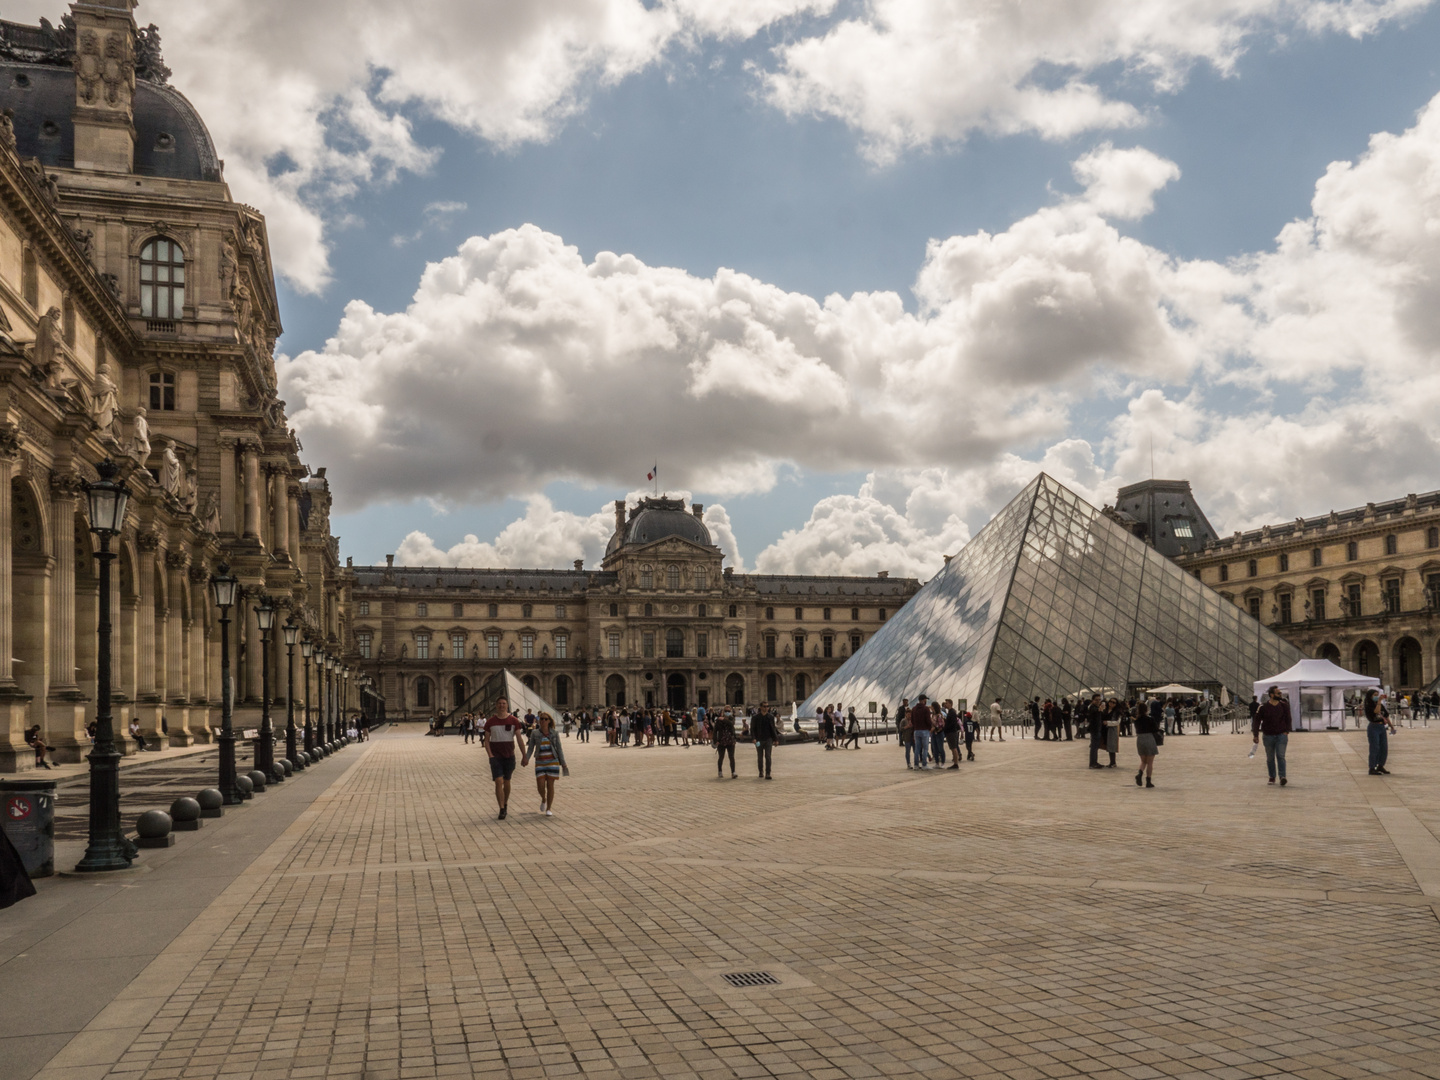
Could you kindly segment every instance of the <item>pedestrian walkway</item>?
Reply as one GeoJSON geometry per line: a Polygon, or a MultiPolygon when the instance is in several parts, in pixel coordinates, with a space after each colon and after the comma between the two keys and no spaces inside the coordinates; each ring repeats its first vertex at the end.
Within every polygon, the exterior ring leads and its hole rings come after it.
{"type": "MultiPolygon", "coordinates": [[[[619,749],[567,740],[572,777],[560,781],[555,817],[542,818],[529,776],[518,772],[508,820],[499,821],[482,748],[397,731],[350,750],[270,793],[271,836],[258,851],[242,811],[223,822],[237,843],[232,878],[198,911],[175,919],[170,944],[109,993],[114,1001],[27,1073],[51,1080],[99,1077],[640,1077],[1115,1077],[1440,1077],[1440,733],[1407,730],[1393,740],[1389,778],[1365,775],[1363,733],[1293,735],[1288,788],[1269,787],[1245,736],[1167,739],[1151,791],[1133,786],[1133,744],[1123,742],[1120,769],[1088,771],[1083,743],[983,743],[959,772],[908,773],[894,741],[843,752],[796,744],[776,750],[774,782],[760,783],[742,743],[740,779],[715,780],[712,753],[702,748],[619,749]]],[[[7,925],[27,905],[71,905],[81,890],[135,889],[131,910],[141,926],[166,917],[167,899],[150,882],[183,880],[187,860],[205,853],[205,832],[181,839],[165,868],[113,885],[64,878],[0,917],[0,981],[15,986],[7,925]]],[[[45,956],[44,938],[26,944],[28,963],[45,956]]],[[[76,971],[34,989],[42,999],[76,971]]]]}

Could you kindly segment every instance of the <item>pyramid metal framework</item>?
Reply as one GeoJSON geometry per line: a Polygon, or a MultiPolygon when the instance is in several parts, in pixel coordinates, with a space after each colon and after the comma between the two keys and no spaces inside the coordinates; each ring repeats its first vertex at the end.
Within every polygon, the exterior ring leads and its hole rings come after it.
{"type": "Polygon", "coordinates": [[[480,716],[490,716],[500,697],[505,697],[512,712],[522,717],[528,712],[536,714],[547,712],[558,721],[564,710],[558,710],[543,699],[526,685],[521,678],[506,668],[486,678],[467,699],[448,714],[448,718],[455,719],[465,713],[473,713],[480,716]]]}
{"type": "Polygon", "coordinates": [[[1043,472],[1003,509],[869,641],[801,704],[800,715],[813,715],[826,704],[839,702],[863,712],[869,702],[886,703],[892,711],[902,697],[963,700],[970,708],[999,699],[1015,707],[1035,696],[1059,698],[1102,687],[1124,695],[1131,687],[1178,682],[1248,694],[1252,683],[1302,659],[1298,650],[1043,472]]]}

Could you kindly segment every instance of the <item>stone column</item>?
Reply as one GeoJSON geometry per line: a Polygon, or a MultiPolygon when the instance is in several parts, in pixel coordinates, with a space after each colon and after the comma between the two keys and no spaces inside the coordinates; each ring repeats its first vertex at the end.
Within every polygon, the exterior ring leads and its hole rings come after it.
{"type": "MultiPolygon", "coordinates": [[[[136,684],[135,675],[136,606],[133,596],[122,599],[121,578],[123,554],[111,564],[110,588],[112,621],[112,721],[116,737],[116,747],[124,756],[134,753],[134,742],[129,737],[129,723],[136,684]]],[[[112,551],[123,549],[124,537],[117,537],[112,542],[112,551]]]]}
{"type": "Polygon", "coordinates": [[[288,533],[289,519],[287,486],[289,481],[282,468],[274,467],[270,472],[270,482],[273,518],[271,552],[275,557],[284,559],[289,557],[290,550],[288,533]]]}
{"type": "Polygon", "coordinates": [[[171,746],[190,746],[195,741],[189,732],[188,683],[186,671],[186,651],[188,640],[188,605],[186,601],[189,555],[183,551],[170,551],[166,556],[168,609],[166,622],[165,681],[167,708],[166,714],[171,746]]]}
{"type": "Polygon", "coordinates": [[[262,695],[262,671],[261,636],[255,611],[256,603],[251,591],[247,588],[244,604],[243,619],[245,630],[245,673],[244,698],[247,704],[259,705],[262,695]]]}
{"type": "Polygon", "coordinates": [[[220,510],[220,529],[222,533],[233,535],[237,532],[237,480],[236,441],[228,439],[220,441],[220,465],[219,488],[220,510]]]}
{"type": "MultiPolygon", "coordinates": [[[[161,749],[161,721],[164,712],[163,699],[157,681],[156,603],[157,595],[155,561],[159,546],[159,535],[153,532],[139,534],[136,543],[138,553],[137,654],[136,714],[148,747],[161,749]]],[[[163,643],[163,623],[160,628],[163,643]]]]}
{"type": "Polygon", "coordinates": [[[288,526],[288,536],[292,561],[298,566],[301,561],[302,550],[299,519],[299,489],[290,482],[287,477],[286,486],[286,495],[288,526]]]}
{"type": "Polygon", "coordinates": [[[261,497],[258,451],[258,446],[253,443],[242,444],[243,459],[244,507],[244,537],[259,539],[261,532],[261,497]]]}
{"type": "Polygon", "coordinates": [[[17,432],[9,424],[0,425],[0,774],[17,772],[33,763],[33,754],[24,740],[25,725],[28,718],[29,697],[20,690],[14,679],[12,661],[14,645],[12,622],[13,605],[12,524],[12,480],[19,449],[17,432]]]}
{"type": "Polygon", "coordinates": [[[191,593],[187,667],[187,692],[191,711],[189,728],[198,742],[209,743],[213,741],[210,717],[211,708],[218,700],[218,695],[210,693],[213,685],[211,655],[206,633],[206,614],[209,609],[209,576],[203,565],[192,565],[189,571],[191,593]]]}
{"type": "Polygon", "coordinates": [[[81,478],[70,470],[57,470],[51,475],[50,534],[53,565],[50,581],[51,624],[48,644],[50,664],[45,723],[47,741],[55,748],[55,760],[65,762],[78,762],[88,750],[88,740],[84,733],[85,716],[83,695],[76,681],[74,532],[76,499],[81,489],[81,478]]]}

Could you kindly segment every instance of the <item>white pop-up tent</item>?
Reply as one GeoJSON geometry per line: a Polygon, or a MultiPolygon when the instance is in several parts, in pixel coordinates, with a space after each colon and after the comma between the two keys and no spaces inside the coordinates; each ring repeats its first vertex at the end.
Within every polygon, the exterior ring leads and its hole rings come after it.
{"type": "Polygon", "coordinates": [[[1263,702],[1270,686],[1277,686],[1289,697],[1292,713],[1292,724],[1297,730],[1302,727],[1301,696],[1305,694],[1321,696],[1323,701],[1319,728],[1345,728],[1346,709],[1344,695],[1347,690],[1360,690],[1381,686],[1378,678],[1352,673],[1325,659],[1305,659],[1277,675],[1253,683],[1254,694],[1263,702]]]}

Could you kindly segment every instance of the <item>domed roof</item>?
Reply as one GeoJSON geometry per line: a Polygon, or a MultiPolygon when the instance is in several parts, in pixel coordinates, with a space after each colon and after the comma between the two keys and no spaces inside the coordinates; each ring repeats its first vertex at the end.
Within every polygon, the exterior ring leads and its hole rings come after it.
{"type": "Polygon", "coordinates": [[[661,497],[642,499],[637,507],[631,509],[623,534],[615,532],[607,546],[606,555],[610,555],[624,545],[647,544],[663,539],[676,536],[702,546],[714,546],[710,534],[700,517],[686,510],[683,500],[661,497]]]}
{"type": "MultiPolygon", "coordinates": [[[[212,139],[198,113],[185,96],[173,88],[137,78],[133,102],[133,122],[135,130],[134,175],[217,182],[222,175],[212,139]]],[[[13,110],[17,152],[22,158],[35,157],[48,168],[74,168],[74,130],[72,118],[76,103],[74,70],[65,67],[11,60],[0,61],[0,104],[13,110]]]]}

